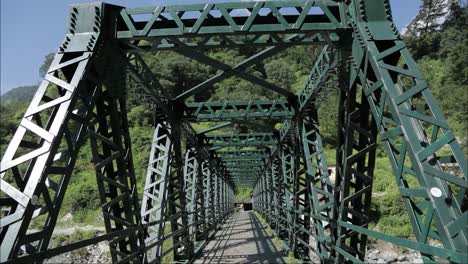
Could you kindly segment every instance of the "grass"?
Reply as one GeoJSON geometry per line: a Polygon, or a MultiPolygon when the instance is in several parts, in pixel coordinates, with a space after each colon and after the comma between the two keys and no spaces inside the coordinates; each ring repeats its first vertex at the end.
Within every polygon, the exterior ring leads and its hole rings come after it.
{"type": "MultiPolygon", "coordinates": [[[[165,264],[168,263],[173,263],[174,261],[174,250],[171,250],[162,258],[161,263],[165,264]]],[[[172,237],[169,238],[164,240],[162,250],[163,253],[167,250],[173,247],[173,241],[172,237]]],[[[164,229],[164,234],[165,236],[171,233],[171,227],[170,223],[167,223],[164,229]]]]}
{"type": "Polygon", "coordinates": [[[58,234],[53,238],[52,243],[52,248],[55,248],[60,246],[69,240],[67,235],[62,234],[58,234]]]}
{"type": "Polygon", "coordinates": [[[289,264],[298,264],[299,262],[294,256],[294,254],[290,252],[287,257],[286,263],[289,264]]]}
{"type": "Polygon", "coordinates": [[[258,212],[254,211],[255,215],[264,229],[265,229],[268,235],[273,237],[272,241],[277,251],[281,251],[284,249],[283,246],[281,239],[277,236],[275,235],[273,231],[267,223],[266,221],[258,212]]]}

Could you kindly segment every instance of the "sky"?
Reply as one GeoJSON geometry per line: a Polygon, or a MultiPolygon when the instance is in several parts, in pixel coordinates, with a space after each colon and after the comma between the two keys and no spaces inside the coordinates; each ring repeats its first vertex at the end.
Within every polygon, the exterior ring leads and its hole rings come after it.
{"type": "MultiPolygon", "coordinates": [[[[43,62],[46,55],[57,50],[64,37],[69,8],[69,4],[75,3],[96,2],[87,0],[0,0],[0,55],[1,59],[0,70],[0,90],[1,94],[19,86],[36,85],[40,80],[38,71],[43,62]]],[[[409,23],[418,12],[421,0],[391,0],[393,14],[395,23],[400,30],[409,23]]],[[[126,0],[107,0],[106,2],[128,7],[184,4],[208,2],[203,0],[138,0],[134,1],[126,0]]],[[[227,1],[211,0],[209,2],[225,2],[227,1]]]]}

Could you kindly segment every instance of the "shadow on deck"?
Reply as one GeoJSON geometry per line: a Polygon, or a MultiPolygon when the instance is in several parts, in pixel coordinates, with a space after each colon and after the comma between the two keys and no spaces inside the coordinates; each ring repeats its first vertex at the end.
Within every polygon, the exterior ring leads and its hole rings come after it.
{"type": "Polygon", "coordinates": [[[251,211],[246,212],[242,211],[234,214],[226,223],[223,227],[208,244],[202,252],[200,257],[193,262],[199,264],[224,263],[286,263],[284,253],[277,250],[272,241],[272,237],[268,235],[261,225],[255,214],[251,211]]]}

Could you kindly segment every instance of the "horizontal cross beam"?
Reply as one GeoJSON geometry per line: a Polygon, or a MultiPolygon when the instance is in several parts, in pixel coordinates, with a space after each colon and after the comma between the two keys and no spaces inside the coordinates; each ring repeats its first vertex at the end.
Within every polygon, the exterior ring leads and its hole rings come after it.
{"type": "Polygon", "coordinates": [[[226,166],[226,167],[230,172],[241,171],[258,171],[260,170],[260,166],[252,167],[253,166],[239,165],[233,165],[231,166],[226,166]]]}
{"type": "Polygon", "coordinates": [[[263,160],[236,160],[232,161],[227,160],[229,161],[223,161],[225,165],[225,166],[230,167],[228,166],[245,165],[250,165],[254,164],[257,165],[263,164],[263,160]]]}
{"type": "Polygon", "coordinates": [[[232,124],[231,122],[225,122],[227,123],[223,123],[210,127],[199,132],[197,133],[199,134],[203,134],[207,133],[220,129],[233,125],[232,124]]]}
{"type": "Polygon", "coordinates": [[[118,18],[117,38],[126,43],[128,47],[141,48],[142,46],[153,49],[173,48],[178,45],[174,41],[184,41],[184,44],[196,47],[205,46],[233,46],[247,44],[267,44],[272,45],[285,43],[281,37],[289,33],[302,34],[309,34],[312,42],[327,42],[338,40],[335,31],[349,28],[345,18],[346,12],[346,6],[341,2],[316,0],[308,1],[268,1],[185,5],[175,6],[162,6],[135,8],[126,8],[122,9],[118,18]],[[238,35],[249,36],[247,40],[239,41],[225,36],[238,35]],[[150,41],[150,45],[140,44],[141,40],[150,41]],[[330,37],[329,32],[334,33],[330,37]]]}
{"type": "Polygon", "coordinates": [[[245,147],[250,146],[258,146],[275,145],[277,142],[272,133],[240,133],[242,134],[218,135],[206,135],[204,138],[204,143],[211,146],[216,147],[221,147],[236,146],[240,147],[245,146],[245,147]]]}
{"type": "Polygon", "coordinates": [[[294,109],[289,104],[287,100],[282,99],[280,100],[263,100],[241,101],[208,102],[186,103],[186,105],[183,118],[191,122],[220,121],[230,121],[251,119],[255,120],[260,119],[269,119],[273,118],[278,119],[288,119],[294,117],[294,109]]]}
{"type": "Polygon", "coordinates": [[[247,155],[254,155],[252,154],[259,155],[267,155],[268,153],[268,152],[264,150],[254,149],[248,149],[246,150],[234,150],[220,151],[216,151],[216,154],[220,157],[234,155],[234,156],[247,155]]]}

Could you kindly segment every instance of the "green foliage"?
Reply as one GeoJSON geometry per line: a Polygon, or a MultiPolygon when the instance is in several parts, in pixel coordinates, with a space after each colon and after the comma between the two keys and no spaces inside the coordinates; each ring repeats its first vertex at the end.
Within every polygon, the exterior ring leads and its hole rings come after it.
{"type": "Polygon", "coordinates": [[[57,235],[53,237],[52,244],[53,245],[52,248],[55,248],[61,246],[66,242],[68,241],[68,237],[64,234],[57,234],[57,235]]]}
{"type": "Polygon", "coordinates": [[[411,237],[413,233],[412,228],[410,224],[406,209],[402,200],[398,192],[393,193],[387,193],[386,195],[379,197],[374,197],[372,206],[374,221],[373,223],[377,226],[377,230],[386,234],[407,238],[411,237]]]}
{"type": "Polygon", "coordinates": [[[238,188],[236,191],[235,196],[235,200],[237,201],[241,201],[250,200],[253,192],[253,188],[243,187],[245,188],[238,188]]]}
{"type": "MultiPolygon", "coordinates": [[[[162,264],[167,264],[174,263],[174,251],[172,250],[165,255],[163,257],[161,261],[162,264]]],[[[171,235],[169,238],[165,239],[163,243],[162,250],[163,253],[172,248],[173,246],[173,239],[171,235]]],[[[170,224],[166,224],[166,225],[164,228],[164,234],[166,235],[170,234],[171,230],[171,226],[170,224]]]]}
{"type": "Polygon", "coordinates": [[[54,53],[50,53],[45,56],[43,63],[40,68],[39,71],[39,75],[40,77],[44,77],[52,62],[54,57],[54,53]]]}
{"type": "MultiPolygon", "coordinates": [[[[1,104],[3,107],[15,109],[19,107],[19,105],[27,104],[30,102],[38,87],[34,85],[30,86],[22,86],[12,89],[4,94],[0,97],[1,101],[1,104]]],[[[2,110],[2,115],[3,113],[3,108],[2,110]]]]}
{"type": "Polygon", "coordinates": [[[80,177],[82,180],[79,182],[77,182],[70,187],[67,192],[67,200],[69,204],[71,212],[75,213],[81,210],[96,210],[99,206],[99,196],[96,184],[94,180],[93,175],[83,173],[76,176],[80,177]]]}
{"type": "Polygon", "coordinates": [[[268,81],[288,90],[291,90],[291,86],[296,82],[296,76],[294,72],[294,69],[291,63],[283,59],[277,59],[279,60],[274,60],[270,62],[265,65],[265,69],[268,73],[268,81]]]}
{"type": "Polygon", "coordinates": [[[95,236],[96,234],[94,231],[78,229],[76,229],[75,232],[72,233],[71,238],[72,241],[78,241],[82,240],[89,239],[95,236]]]}

